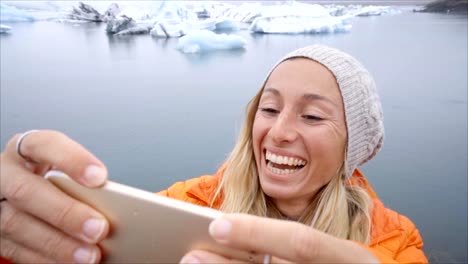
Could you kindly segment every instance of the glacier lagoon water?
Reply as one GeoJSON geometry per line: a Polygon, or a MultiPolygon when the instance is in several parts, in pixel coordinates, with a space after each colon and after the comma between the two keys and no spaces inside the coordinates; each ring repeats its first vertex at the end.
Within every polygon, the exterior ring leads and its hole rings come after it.
{"type": "Polygon", "coordinates": [[[104,25],[92,24],[75,25],[46,22],[8,24],[13,27],[12,34],[0,34],[1,112],[1,149],[14,133],[34,128],[48,128],[61,130],[84,145],[106,163],[112,180],[152,191],[164,189],[174,182],[216,171],[232,147],[241,124],[245,104],[256,92],[271,65],[288,51],[308,44],[319,43],[335,46],[356,56],[374,74],[384,107],[386,139],[382,152],[363,169],[374,188],[386,205],[410,217],[417,225],[425,240],[425,251],[434,262],[467,262],[467,86],[467,17],[438,14],[422,14],[404,13],[396,16],[357,18],[352,20],[353,27],[350,33],[313,35],[253,35],[244,30],[237,33],[248,40],[245,50],[221,51],[204,54],[184,54],[176,50],[177,39],[156,39],[148,35],[112,37],[105,35],[104,25]]]}

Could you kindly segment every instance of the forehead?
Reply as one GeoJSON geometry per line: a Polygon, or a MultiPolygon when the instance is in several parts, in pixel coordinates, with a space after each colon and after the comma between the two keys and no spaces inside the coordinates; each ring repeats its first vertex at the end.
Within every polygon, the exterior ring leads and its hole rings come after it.
{"type": "Polygon", "coordinates": [[[311,93],[325,96],[338,104],[342,102],[340,91],[338,85],[334,76],[326,67],[319,63],[310,59],[304,58],[293,58],[280,63],[271,74],[266,83],[265,88],[273,88],[278,90],[283,95],[301,95],[311,93]]]}

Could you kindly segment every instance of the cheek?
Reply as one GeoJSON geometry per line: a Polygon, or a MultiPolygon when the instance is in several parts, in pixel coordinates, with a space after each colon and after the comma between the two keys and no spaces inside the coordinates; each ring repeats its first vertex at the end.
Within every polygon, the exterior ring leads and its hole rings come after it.
{"type": "Polygon", "coordinates": [[[267,133],[268,132],[268,128],[266,124],[265,120],[261,119],[263,118],[257,114],[254,121],[252,131],[252,143],[254,150],[255,157],[259,160],[261,150],[261,146],[263,139],[267,133]]]}
{"type": "Polygon", "coordinates": [[[309,134],[307,142],[307,147],[311,156],[312,160],[320,160],[320,165],[325,168],[328,168],[332,170],[336,170],[343,162],[344,154],[344,145],[345,139],[343,134],[338,133],[334,130],[332,130],[327,126],[322,127],[309,134]]]}

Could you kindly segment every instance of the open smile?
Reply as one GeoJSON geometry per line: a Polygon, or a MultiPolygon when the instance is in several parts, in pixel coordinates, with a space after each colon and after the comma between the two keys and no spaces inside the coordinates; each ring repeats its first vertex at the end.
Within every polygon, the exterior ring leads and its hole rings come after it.
{"type": "Polygon", "coordinates": [[[296,157],[286,156],[273,153],[265,149],[265,156],[267,167],[272,173],[280,175],[285,175],[292,174],[302,169],[307,163],[307,161],[296,157]]]}

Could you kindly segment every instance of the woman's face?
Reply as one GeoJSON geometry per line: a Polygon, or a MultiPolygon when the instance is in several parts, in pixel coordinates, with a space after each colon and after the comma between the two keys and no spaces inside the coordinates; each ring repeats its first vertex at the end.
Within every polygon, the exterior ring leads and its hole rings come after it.
{"type": "Polygon", "coordinates": [[[346,128],[342,98],[335,78],[329,70],[317,62],[303,58],[295,58],[281,63],[272,73],[265,85],[256,114],[253,126],[253,147],[261,186],[266,195],[270,196],[281,210],[289,204],[306,206],[321,187],[328,183],[337,173],[343,163],[346,138],[346,128]]]}

